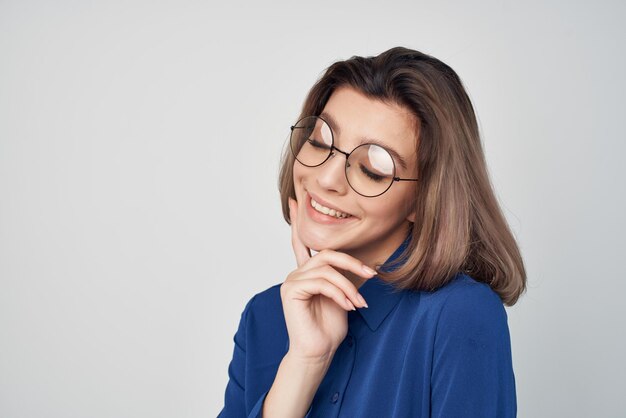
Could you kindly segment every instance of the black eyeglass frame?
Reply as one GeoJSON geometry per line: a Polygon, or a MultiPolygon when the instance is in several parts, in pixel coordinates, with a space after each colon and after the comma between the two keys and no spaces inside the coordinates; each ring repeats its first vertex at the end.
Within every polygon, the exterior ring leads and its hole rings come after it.
{"type": "Polygon", "coordinates": [[[333,155],[335,150],[346,156],[346,160],[344,172],[346,180],[352,189],[358,194],[365,197],[377,197],[385,193],[392,186],[394,182],[401,181],[417,181],[420,179],[401,178],[396,176],[396,164],[390,152],[385,148],[378,144],[372,143],[364,143],[357,146],[349,153],[341,150],[334,145],[334,133],[329,123],[325,119],[320,116],[305,116],[297,121],[295,125],[290,126],[290,139],[289,137],[290,148],[295,159],[301,164],[307,167],[317,167],[323,164],[333,155]],[[390,156],[393,166],[392,180],[384,191],[376,195],[371,196],[362,194],[353,187],[347,175],[348,164],[348,160],[351,154],[360,147],[369,145],[373,145],[384,149],[390,156]],[[303,129],[305,128],[296,126],[302,121],[308,118],[317,118],[323,121],[328,127],[331,134],[331,143],[328,155],[321,163],[314,165],[309,165],[305,164],[298,159],[295,151],[293,148],[293,144],[292,137],[294,129],[299,128],[303,129]]]}

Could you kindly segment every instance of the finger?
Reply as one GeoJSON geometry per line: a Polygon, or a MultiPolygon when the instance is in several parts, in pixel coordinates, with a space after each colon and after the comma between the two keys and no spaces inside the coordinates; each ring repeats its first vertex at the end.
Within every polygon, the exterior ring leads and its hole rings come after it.
{"type": "Polygon", "coordinates": [[[345,295],[342,290],[332,284],[328,281],[322,278],[315,278],[311,279],[291,281],[282,283],[287,298],[302,300],[308,300],[317,295],[322,295],[327,297],[336,302],[341,307],[347,310],[356,310],[355,306],[352,303],[345,295]]]}
{"type": "Polygon", "coordinates": [[[356,306],[363,307],[367,307],[367,303],[354,284],[346,277],[329,265],[325,265],[300,272],[293,280],[311,280],[320,278],[326,280],[334,286],[342,291],[345,297],[346,297],[356,306]]]}
{"type": "Polygon", "coordinates": [[[311,258],[311,254],[309,249],[303,244],[300,238],[297,228],[297,216],[298,206],[296,200],[289,198],[290,217],[291,223],[292,241],[292,245],[293,249],[296,259],[298,267],[302,266],[306,262],[311,258]]]}
{"type": "Polygon", "coordinates": [[[331,265],[338,268],[352,272],[367,279],[372,278],[377,272],[358,259],[348,254],[341,252],[328,249],[324,249],[309,261],[307,265],[307,269],[318,267],[324,265],[331,265]]]}

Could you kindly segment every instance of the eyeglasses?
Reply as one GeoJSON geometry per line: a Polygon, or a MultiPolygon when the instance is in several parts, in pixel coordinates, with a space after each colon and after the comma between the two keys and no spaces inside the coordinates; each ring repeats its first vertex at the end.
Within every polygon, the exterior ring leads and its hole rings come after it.
{"type": "Polygon", "coordinates": [[[348,183],[355,192],[365,197],[374,197],[379,196],[386,192],[395,181],[415,181],[419,179],[412,179],[396,177],[396,168],[395,163],[390,153],[380,145],[368,143],[359,145],[349,153],[340,150],[334,146],[334,135],[328,123],[319,116],[306,116],[291,126],[290,147],[297,161],[308,167],[316,167],[327,161],[334,151],[338,151],[346,156],[345,173],[348,183]]]}

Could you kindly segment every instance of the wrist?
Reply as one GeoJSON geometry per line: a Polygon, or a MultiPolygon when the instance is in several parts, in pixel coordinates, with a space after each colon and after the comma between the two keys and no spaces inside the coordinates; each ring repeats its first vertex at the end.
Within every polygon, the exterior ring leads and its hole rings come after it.
{"type": "Polygon", "coordinates": [[[335,353],[335,351],[331,351],[321,355],[317,356],[313,356],[303,355],[293,350],[289,350],[284,357],[288,362],[300,365],[302,367],[307,367],[312,369],[321,368],[328,368],[331,363],[335,353]]]}
{"type": "Polygon", "coordinates": [[[284,356],[279,366],[276,376],[263,404],[262,416],[283,417],[293,417],[304,416],[309,408],[316,392],[328,369],[332,360],[334,352],[319,356],[304,356],[290,349],[284,356]]]}

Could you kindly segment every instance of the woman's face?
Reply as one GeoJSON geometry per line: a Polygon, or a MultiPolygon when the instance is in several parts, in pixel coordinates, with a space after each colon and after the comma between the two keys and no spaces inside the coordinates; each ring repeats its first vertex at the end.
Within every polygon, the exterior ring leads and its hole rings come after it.
{"type": "MultiPolygon", "coordinates": [[[[293,170],[295,191],[298,203],[297,226],[302,242],[308,247],[314,250],[330,249],[345,252],[372,266],[383,263],[403,241],[409,228],[409,222],[414,222],[413,206],[415,182],[405,181],[394,182],[386,192],[376,197],[365,197],[355,192],[346,180],[345,171],[346,156],[336,151],[327,161],[317,167],[307,167],[295,160],[293,170]],[[311,205],[311,198],[325,206],[352,215],[341,219],[318,212],[311,205]]],[[[368,98],[358,91],[350,87],[342,87],[335,90],[328,101],[321,115],[330,125],[334,135],[334,144],[338,149],[350,153],[355,147],[374,138],[388,150],[393,149],[407,162],[407,169],[403,169],[395,160],[396,176],[402,178],[417,178],[415,117],[407,109],[395,104],[386,104],[381,101],[368,98]]]]}

